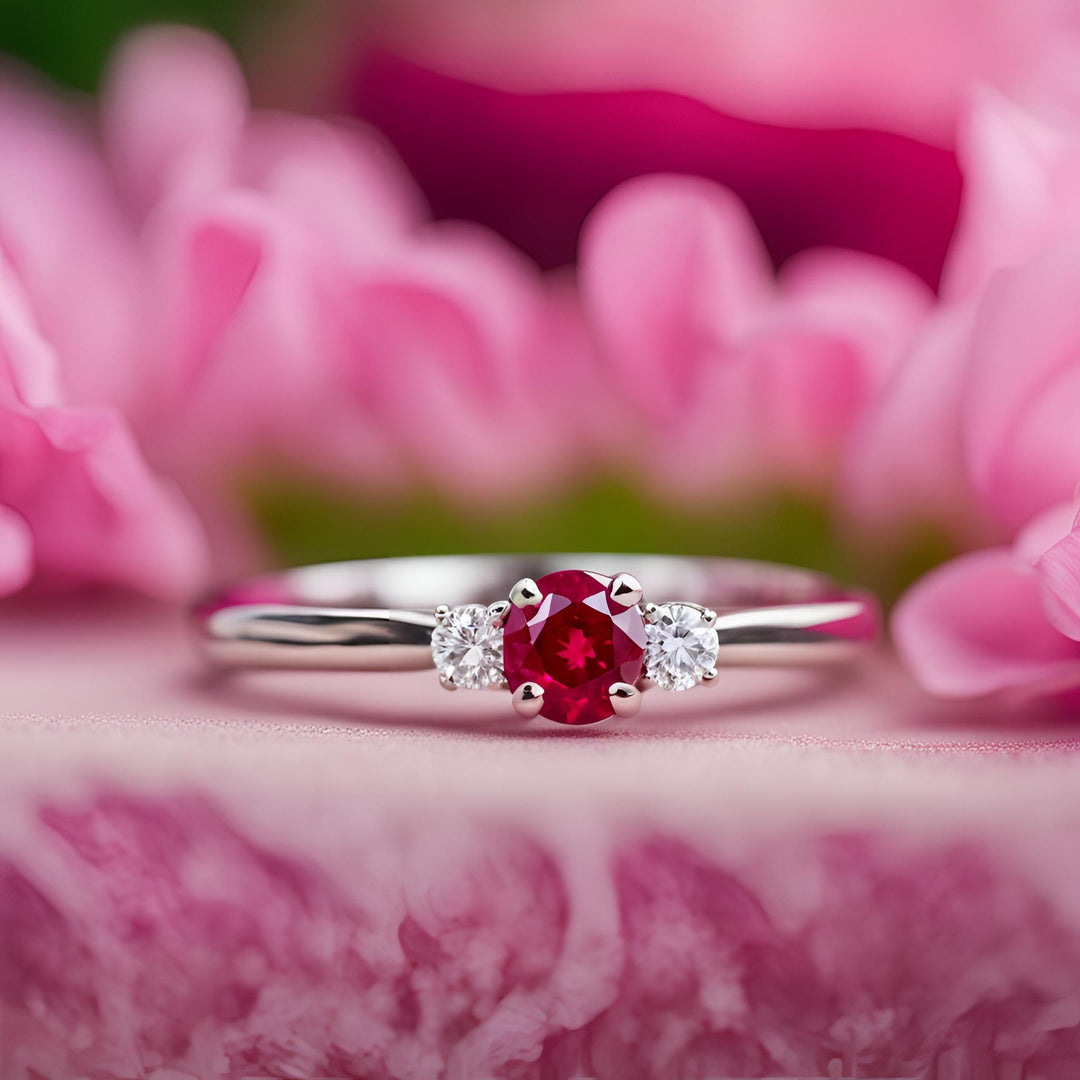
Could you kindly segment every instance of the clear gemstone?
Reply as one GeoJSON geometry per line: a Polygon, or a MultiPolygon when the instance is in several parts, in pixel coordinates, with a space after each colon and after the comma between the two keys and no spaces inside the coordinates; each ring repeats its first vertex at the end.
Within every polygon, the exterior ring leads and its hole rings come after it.
{"type": "Polygon", "coordinates": [[[466,689],[482,689],[492,685],[503,685],[505,681],[503,671],[503,635],[501,626],[496,625],[496,618],[483,604],[470,604],[452,608],[432,632],[432,651],[435,665],[442,677],[452,679],[456,686],[466,689]]]}
{"type": "Polygon", "coordinates": [[[687,603],[659,604],[650,615],[646,627],[648,642],[645,657],[646,676],[662,689],[679,691],[692,688],[701,681],[704,673],[715,666],[719,647],[717,631],[710,626],[701,608],[687,603]]]}

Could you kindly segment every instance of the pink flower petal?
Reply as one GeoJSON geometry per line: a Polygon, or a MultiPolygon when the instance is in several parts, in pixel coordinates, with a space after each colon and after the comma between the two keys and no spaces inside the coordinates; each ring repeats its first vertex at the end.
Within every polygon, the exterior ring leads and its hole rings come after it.
{"type": "Polygon", "coordinates": [[[62,388],[55,376],[53,351],[42,337],[27,298],[0,259],[0,506],[5,507],[3,576],[8,589],[22,582],[29,570],[27,544],[32,537],[33,563],[42,580],[52,585],[98,583],[127,585],[158,596],[185,597],[202,582],[206,569],[202,531],[191,510],[175,491],[151,474],[124,422],[114,410],[71,407],[60,402],[62,388]]]}
{"type": "Polygon", "coordinates": [[[780,321],[827,331],[855,347],[872,383],[881,385],[911,349],[917,332],[921,329],[935,299],[927,286],[917,276],[888,260],[858,252],[835,249],[818,249],[797,255],[783,265],[779,280],[782,301],[777,307],[780,321]]]}
{"type": "Polygon", "coordinates": [[[1080,272],[1080,233],[1066,238],[1026,267],[1001,271],[989,282],[978,308],[973,333],[964,431],[967,457],[973,481],[985,503],[1006,526],[1016,530],[1043,509],[1071,499],[1080,475],[1080,426],[1075,422],[1080,402],[1080,312],[1076,301],[1080,272]]]}
{"type": "Polygon", "coordinates": [[[0,80],[0,268],[0,288],[8,288],[14,280],[54,356],[48,364],[39,364],[37,379],[63,378],[68,399],[80,402],[123,399],[133,377],[134,343],[132,316],[136,271],[134,239],[89,131],[50,96],[0,80]]]}
{"type": "Polygon", "coordinates": [[[1068,536],[1072,530],[1077,517],[1077,511],[1075,503],[1063,503],[1053,507],[1034,518],[1020,533],[1013,546],[1014,551],[1021,560],[1034,568],[1048,550],[1068,536]]]}
{"type": "Polygon", "coordinates": [[[0,505],[0,597],[16,592],[28,583],[34,572],[33,539],[30,527],[22,516],[8,507],[0,505]]]}
{"type": "Polygon", "coordinates": [[[581,242],[580,273],[587,308],[609,361],[619,372],[619,386],[647,413],[660,419],[674,419],[688,406],[699,389],[704,370],[716,362],[748,331],[772,292],[771,271],[763,246],[744,207],[725,188],[693,178],[655,176],[628,182],[607,196],[587,221],[581,242]]]}
{"type": "Polygon", "coordinates": [[[560,334],[558,312],[553,310],[534,267],[496,237],[477,227],[444,225],[428,228],[383,264],[358,273],[344,299],[344,335],[337,349],[337,369],[363,413],[377,419],[385,438],[454,491],[470,494],[504,492],[531,478],[543,477],[571,439],[569,418],[576,413],[575,402],[560,412],[567,374],[560,357],[546,354],[552,334],[560,334]]]}
{"type": "Polygon", "coordinates": [[[970,486],[959,429],[967,382],[968,341],[972,312],[962,307],[944,307],[931,316],[909,356],[900,363],[883,390],[879,401],[868,411],[850,445],[841,494],[844,509],[859,526],[883,535],[898,526],[937,520],[957,536],[969,539],[984,529],[970,486]]]}
{"type": "MultiPolygon", "coordinates": [[[[1061,633],[1074,640],[1080,641],[1080,531],[1077,527],[1075,507],[1056,508],[1043,518],[1052,517],[1053,523],[1059,529],[1067,512],[1070,519],[1070,525],[1064,535],[1048,546],[1034,564],[1042,591],[1043,603],[1048,619],[1061,633]]],[[[1035,528],[1043,523],[1037,521],[1035,528]]],[[[1027,533],[1033,531],[1030,525],[1027,533]]]]}
{"type": "Polygon", "coordinates": [[[245,131],[236,162],[236,181],[256,187],[297,223],[321,235],[353,261],[367,261],[380,255],[428,216],[421,194],[391,150],[375,132],[356,127],[337,126],[314,119],[273,114],[253,117],[245,131]]]}
{"type": "Polygon", "coordinates": [[[896,648],[918,682],[930,692],[949,697],[977,696],[1010,688],[1033,690],[1080,685],[1080,645],[1061,634],[1046,618],[1038,576],[1007,548],[993,548],[961,556],[925,576],[904,597],[893,615],[892,632],[896,648]]]}
{"type": "Polygon", "coordinates": [[[959,152],[965,178],[961,216],[944,273],[943,294],[952,299],[976,296],[995,270],[1022,264],[1053,240],[1067,223],[1080,224],[1080,138],[1026,110],[985,86],[976,96],[961,129],[959,152]]]}
{"type": "Polygon", "coordinates": [[[189,192],[211,189],[223,182],[247,115],[247,87],[241,71],[229,48],[216,37],[191,28],[161,27],[141,31],[128,38],[112,63],[104,90],[103,123],[105,142],[114,169],[125,193],[143,213],[174,189],[189,192]]]}
{"type": "Polygon", "coordinates": [[[72,585],[90,583],[125,585],[158,597],[174,599],[188,596],[205,581],[206,555],[201,528],[180,495],[151,475],[125,425],[115,414],[99,411],[56,408],[34,412],[0,401],[0,501],[23,516],[33,535],[36,569],[49,584],[72,585]]]}

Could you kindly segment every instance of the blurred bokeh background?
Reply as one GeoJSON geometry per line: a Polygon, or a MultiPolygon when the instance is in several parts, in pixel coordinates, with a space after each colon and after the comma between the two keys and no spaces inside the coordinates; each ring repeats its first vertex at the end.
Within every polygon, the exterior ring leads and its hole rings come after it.
{"type": "MultiPolygon", "coordinates": [[[[739,3],[473,2],[265,0],[6,0],[0,7],[0,55],[51,80],[74,113],[91,114],[93,96],[109,95],[109,57],[133,29],[156,23],[188,24],[221,35],[242,63],[254,109],[331,117],[370,129],[409,172],[435,222],[464,221],[483,226],[507,244],[495,261],[520,258],[557,307],[575,287],[583,224],[600,266],[618,207],[595,225],[584,225],[609,193],[634,177],[673,173],[717,182],[742,203],[773,268],[792,267],[807,250],[836,248],[889,261],[864,274],[917,308],[938,289],[961,202],[962,182],[956,152],[958,116],[975,81],[1033,94],[1031,56],[1040,46],[1039,80],[1054,83],[1058,65],[1043,48],[1054,5],[1042,0],[1023,12],[1010,3],[739,3]]],[[[647,380],[636,367],[610,368],[594,326],[581,339],[547,323],[541,359],[533,358],[517,416],[494,405],[467,413],[441,435],[452,446],[465,430],[495,432],[442,471],[423,462],[440,459],[439,445],[384,467],[379,454],[410,421],[386,419],[398,398],[364,383],[367,406],[387,423],[327,470],[271,439],[237,457],[225,456],[211,497],[175,445],[213,440],[212,421],[196,418],[163,450],[149,436],[162,417],[135,423],[152,465],[176,476],[211,522],[243,516],[255,526],[240,548],[263,542],[278,561],[453,550],[631,549],[748,555],[807,564],[871,582],[889,596],[979,532],[927,513],[875,534],[855,528],[834,495],[847,447],[829,445],[758,386],[734,412],[708,413],[708,362],[686,368],[690,387],[672,419],[653,416],[647,380]],[[717,431],[786,424],[799,433],[787,448],[728,453],[738,463],[681,469],[717,431]],[[552,441],[516,472],[513,460],[487,474],[474,463],[534,437],[533,422],[552,441]],[[579,362],[575,352],[585,339],[601,359],[579,362]],[[811,468],[804,446],[825,447],[811,468]],[[340,465],[367,454],[370,467],[340,465]],[[689,426],[697,441],[679,441],[689,426]]],[[[860,305],[847,268],[814,264],[747,337],[747,348],[768,353],[763,384],[804,346],[825,354],[818,414],[835,411],[849,390],[856,337],[832,330],[831,307],[860,305]]],[[[678,383],[683,355],[699,346],[668,331],[649,323],[670,350],[660,375],[678,383]]],[[[624,209],[620,241],[648,259],[652,240],[629,235],[650,209],[624,209]]],[[[648,282],[634,279],[618,302],[631,311],[648,292],[648,282]]],[[[585,282],[586,304],[605,311],[604,288],[585,282]]],[[[867,407],[863,397],[842,425],[846,440],[867,407]]],[[[676,219],[656,225],[660,238],[677,234],[683,226],[676,219]]],[[[480,379],[468,358],[449,359],[469,379],[480,379]]],[[[725,206],[715,219],[727,230],[736,213],[725,206]]],[[[712,225],[687,227],[690,246],[712,225]]]]}

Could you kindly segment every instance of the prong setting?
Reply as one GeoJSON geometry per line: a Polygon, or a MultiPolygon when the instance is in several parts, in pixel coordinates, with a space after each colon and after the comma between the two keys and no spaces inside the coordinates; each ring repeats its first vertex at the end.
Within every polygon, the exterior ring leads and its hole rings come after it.
{"type": "Polygon", "coordinates": [[[609,594],[614,602],[625,608],[635,607],[643,600],[643,588],[640,582],[631,574],[623,572],[614,577],[609,588],[609,594]]]}
{"type": "Polygon", "coordinates": [[[458,686],[454,679],[453,675],[447,673],[439,674],[440,685],[447,691],[456,691],[458,686]]]}
{"type": "Polygon", "coordinates": [[[450,612],[450,607],[445,604],[441,604],[436,607],[434,614],[437,623],[441,624],[445,622],[450,612]]]}
{"type": "Polygon", "coordinates": [[[617,682],[612,684],[608,691],[613,711],[620,718],[629,718],[634,716],[639,712],[641,705],[641,695],[637,688],[628,683],[617,682]]]}
{"type": "Polygon", "coordinates": [[[517,714],[523,718],[528,719],[534,718],[539,714],[543,704],[544,689],[537,683],[529,681],[523,683],[513,692],[512,699],[513,706],[517,714]]]}
{"type": "Polygon", "coordinates": [[[514,585],[510,592],[510,601],[514,606],[521,608],[538,604],[542,597],[536,582],[530,578],[523,578],[514,585]]]}
{"type": "Polygon", "coordinates": [[[501,627],[505,624],[507,617],[513,605],[508,600],[501,600],[487,606],[494,626],[501,627]]]}

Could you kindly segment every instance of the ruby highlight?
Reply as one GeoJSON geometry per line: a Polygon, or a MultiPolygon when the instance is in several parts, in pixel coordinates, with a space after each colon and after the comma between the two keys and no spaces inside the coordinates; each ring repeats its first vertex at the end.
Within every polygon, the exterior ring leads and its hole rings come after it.
{"type": "Polygon", "coordinates": [[[544,691],[541,715],[560,724],[581,725],[596,723],[615,714],[608,693],[616,682],[635,684],[643,670],[646,633],[643,617],[636,606],[625,607],[610,596],[611,577],[570,569],[546,575],[537,582],[542,598],[538,604],[512,608],[504,628],[503,649],[504,673],[512,691],[525,682],[536,682],[544,691]]]}

